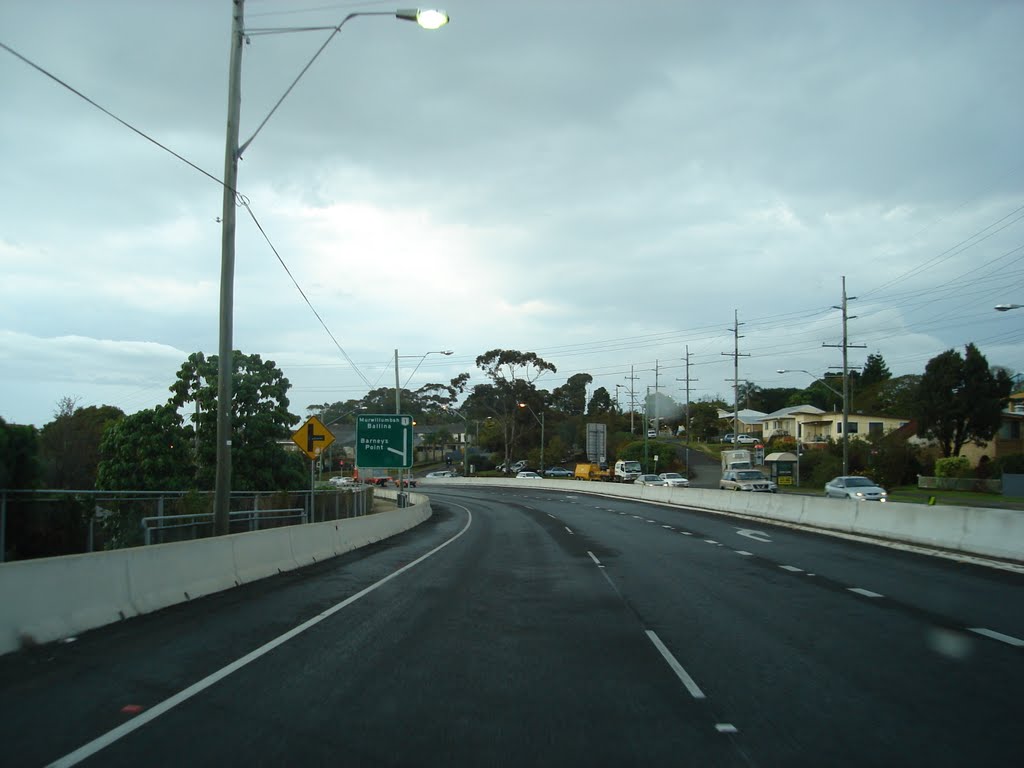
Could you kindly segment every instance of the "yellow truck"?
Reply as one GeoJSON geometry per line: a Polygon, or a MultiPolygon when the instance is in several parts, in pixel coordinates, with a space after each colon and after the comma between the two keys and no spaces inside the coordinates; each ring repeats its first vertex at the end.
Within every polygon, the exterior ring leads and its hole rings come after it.
{"type": "Polygon", "coordinates": [[[602,470],[602,465],[598,463],[578,463],[575,467],[574,475],[573,476],[575,480],[600,481],[611,481],[613,478],[612,472],[606,465],[602,470]]]}

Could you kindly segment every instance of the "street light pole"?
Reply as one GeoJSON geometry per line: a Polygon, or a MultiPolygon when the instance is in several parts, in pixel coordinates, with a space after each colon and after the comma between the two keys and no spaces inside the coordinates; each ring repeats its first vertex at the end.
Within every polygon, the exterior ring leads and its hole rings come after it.
{"type": "Polygon", "coordinates": [[[522,402],[517,404],[521,408],[526,408],[530,412],[541,427],[540,463],[541,465],[540,470],[542,474],[545,470],[544,463],[545,422],[545,412],[542,410],[540,418],[537,415],[527,403],[522,402]]]}
{"type": "MultiPolygon", "coordinates": [[[[243,144],[239,144],[242,45],[247,35],[244,26],[244,0],[232,0],[231,46],[229,60],[228,105],[222,211],[222,251],[219,319],[216,460],[214,502],[214,535],[223,535],[229,533],[231,480],[231,447],[233,391],[233,289],[235,254],[237,179],[238,161],[242,152],[253,140],[310,66],[345,23],[358,16],[378,16],[393,15],[398,19],[415,22],[424,29],[437,29],[448,23],[449,17],[441,10],[400,9],[394,12],[366,11],[349,13],[337,26],[320,28],[334,30],[259,125],[255,133],[243,144]]],[[[309,27],[275,31],[310,31],[309,27]]]]}
{"type": "MultiPolygon", "coordinates": [[[[846,380],[848,377],[844,375],[844,383],[843,392],[838,391],[829,385],[822,379],[809,371],[802,369],[777,369],[777,373],[782,374],[796,371],[805,373],[820,383],[830,391],[841,398],[843,403],[843,421],[847,422],[848,417],[847,392],[846,380]]],[[[848,422],[844,423],[842,431],[843,461],[843,475],[848,475],[848,422]]],[[[799,457],[799,435],[797,435],[797,449],[799,457]]],[[[799,425],[797,424],[796,429],[799,433],[799,425]]]]}

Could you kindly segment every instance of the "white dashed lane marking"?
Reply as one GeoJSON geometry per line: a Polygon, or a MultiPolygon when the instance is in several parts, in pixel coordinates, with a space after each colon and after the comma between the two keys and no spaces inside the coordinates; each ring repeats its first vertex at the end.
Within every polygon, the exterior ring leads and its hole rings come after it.
{"type": "Polygon", "coordinates": [[[987,628],[968,628],[971,632],[1017,647],[1024,647],[1024,640],[988,629],[987,628]]]}
{"type": "Polygon", "coordinates": [[[857,587],[852,587],[847,590],[869,598],[877,598],[884,597],[884,595],[865,589],[857,587]]]}
{"type": "Polygon", "coordinates": [[[780,565],[779,567],[784,570],[796,573],[803,572],[803,569],[794,566],[786,565],[780,565]]]}
{"type": "Polygon", "coordinates": [[[738,554],[745,556],[753,556],[753,553],[747,551],[737,550],[735,552],[738,554]]]}

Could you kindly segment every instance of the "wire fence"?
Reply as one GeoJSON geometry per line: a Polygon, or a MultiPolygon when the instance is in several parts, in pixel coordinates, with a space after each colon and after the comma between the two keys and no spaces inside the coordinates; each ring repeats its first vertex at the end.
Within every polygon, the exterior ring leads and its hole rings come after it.
{"type": "MultiPolygon", "coordinates": [[[[0,562],[76,554],[208,537],[213,535],[213,492],[181,491],[110,491],[49,489],[45,490],[0,490],[0,562]]],[[[319,490],[264,493],[232,492],[229,532],[237,533],[366,515],[373,511],[373,487],[354,486],[319,490]]]]}

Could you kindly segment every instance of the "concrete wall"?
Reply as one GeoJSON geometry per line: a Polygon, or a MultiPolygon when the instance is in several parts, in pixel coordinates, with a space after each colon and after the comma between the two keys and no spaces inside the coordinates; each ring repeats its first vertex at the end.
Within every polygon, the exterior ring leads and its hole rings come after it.
{"type": "MultiPolygon", "coordinates": [[[[13,562],[0,564],[0,653],[7,653],[23,645],[47,642],[333,557],[410,529],[432,515],[428,497],[413,493],[413,506],[362,517],[205,539],[112,551],[13,562]]],[[[377,497],[394,498],[396,491],[376,490],[377,497]]]]}
{"type": "Polygon", "coordinates": [[[446,478],[424,482],[424,491],[428,493],[432,484],[480,484],[556,490],[572,493],[598,493],[603,495],[646,500],[718,512],[740,514],[769,521],[777,521],[913,544],[1020,563],[1024,563],[1024,512],[1010,509],[847,501],[814,496],[733,492],[710,489],[655,487],[600,482],[487,478],[446,478]]]}

